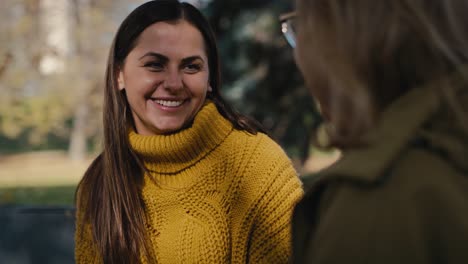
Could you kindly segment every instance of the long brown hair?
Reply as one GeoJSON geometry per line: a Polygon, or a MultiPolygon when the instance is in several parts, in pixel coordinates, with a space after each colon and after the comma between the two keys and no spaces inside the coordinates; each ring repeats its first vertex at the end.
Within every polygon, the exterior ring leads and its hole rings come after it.
{"type": "MultiPolygon", "coordinates": [[[[363,135],[375,125],[381,112],[394,100],[409,90],[424,86],[452,72],[460,71],[468,61],[468,1],[463,0],[297,0],[298,24],[298,49],[300,67],[305,71],[304,76],[313,94],[320,103],[326,119],[330,120],[331,128],[330,133],[332,144],[341,147],[360,145],[363,135]]],[[[455,112],[462,116],[452,89],[445,87],[439,91],[455,112]]]]}
{"type": "Polygon", "coordinates": [[[129,128],[135,126],[124,90],[120,93],[117,82],[118,73],[127,56],[135,46],[142,31],[149,26],[159,21],[174,21],[182,19],[190,23],[200,31],[204,39],[208,60],[212,92],[208,93],[208,98],[214,102],[222,115],[232,122],[235,128],[247,131],[253,134],[263,130],[258,123],[234,111],[220,95],[220,70],[217,47],[214,35],[207,21],[197,9],[188,3],[180,3],[176,0],[158,0],[148,2],[138,7],[125,18],[117,32],[110,50],[107,67],[103,117],[104,133],[103,151],[94,161],[86,172],[78,187],[76,197],[78,210],[82,210],[83,217],[79,220],[81,225],[89,224],[92,230],[93,238],[103,263],[139,263],[141,255],[151,263],[155,261],[146,229],[145,208],[141,196],[141,187],[145,168],[138,156],[133,151],[129,143],[128,136],[129,128]]]}

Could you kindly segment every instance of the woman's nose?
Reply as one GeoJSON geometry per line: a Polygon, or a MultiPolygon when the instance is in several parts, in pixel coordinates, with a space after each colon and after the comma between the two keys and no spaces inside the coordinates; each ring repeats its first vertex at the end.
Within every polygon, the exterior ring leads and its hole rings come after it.
{"type": "Polygon", "coordinates": [[[166,90],[170,90],[175,91],[179,90],[183,88],[183,84],[182,77],[183,79],[182,73],[177,70],[168,70],[167,73],[164,83],[164,87],[166,90]]]}

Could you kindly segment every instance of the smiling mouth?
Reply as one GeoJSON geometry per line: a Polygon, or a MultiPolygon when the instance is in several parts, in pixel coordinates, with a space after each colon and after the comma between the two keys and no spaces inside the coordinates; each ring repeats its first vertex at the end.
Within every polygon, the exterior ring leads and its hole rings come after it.
{"type": "Polygon", "coordinates": [[[185,100],[167,100],[155,99],[157,100],[152,100],[156,103],[162,106],[169,107],[177,107],[183,104],[185,100]]]}

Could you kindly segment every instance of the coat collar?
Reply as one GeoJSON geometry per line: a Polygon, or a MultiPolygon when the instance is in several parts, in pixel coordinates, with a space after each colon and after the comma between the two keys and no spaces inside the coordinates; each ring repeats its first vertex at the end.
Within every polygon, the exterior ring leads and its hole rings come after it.
{"type": "MultiPolygon", "coordinates": [[[[373,184],[379,181],[388,167],[411,142],[418,137],[428,141],[431,146],[441,150],[458,166],[464,170],[468,171],[468,164],[466,160],[468,156],[468,134],[456,125],[456,121],[447,121],[447,114],[443,110],[441,97],[439,93],[442,82],[436,82],[431,85],[411,90],[391,104],[382,114],[379,123],[368,135],[370,142],[368,146],[344,152],[342,159],[332,166],[322,171],[316,176],[312,176],[312,181],[335,180],[345,180],[358,182],[364,184],[373,184]],[[449,129],[437,129],[441,123],[448,125],[449,129]],[[459,131],[458,136],[452,137],[454,131],[459,131]],[[430,127],[426,128],[427,123],[431,123],[430,127]]],[[[461,86],[460,76],[456,75],[455,78],[444,79],[451,81],[456,80],[457,86],[461,86]]]]}

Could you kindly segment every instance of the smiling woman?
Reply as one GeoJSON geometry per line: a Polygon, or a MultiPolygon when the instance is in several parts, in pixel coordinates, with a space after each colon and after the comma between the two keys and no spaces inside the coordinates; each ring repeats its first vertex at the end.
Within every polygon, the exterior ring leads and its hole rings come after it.
{"type": "Polygon", "coordinates": [[[119,86],[121,90],[125,89],[137,132],[143,135],[150,135],[172,133],[188,126],[205,101],[206,95],[209,90],[209,67],[203,38],[199,31],[188,22],[183,20],[169,23],[165,22],[156,23],[148,27],[142,32],[134,49],[129,53],[119,76],[119,86]]]}
{"type": "Polygon", "coordinates": [[[235,112],[221,97],[217,47],[212,31],[201,13],[191,5],[173,0],[149,1],[137,8],[124,20],[117,33],[109,55],[106,79],[104,110],[104,149],[88,169],[77,190],[76,263],[287,263],[290,255],[290,221],[293,207],[302,195],[301,183],[289,159],[278,145],[266,135],[256,122],[235,112]]]}

